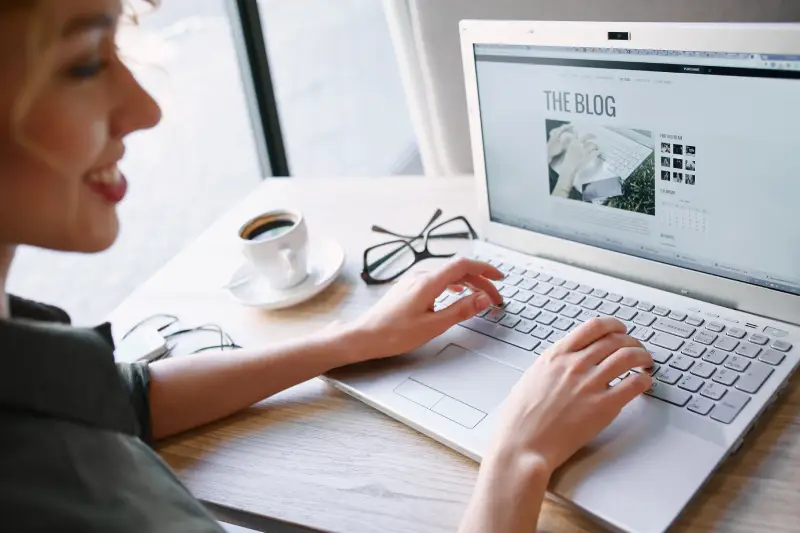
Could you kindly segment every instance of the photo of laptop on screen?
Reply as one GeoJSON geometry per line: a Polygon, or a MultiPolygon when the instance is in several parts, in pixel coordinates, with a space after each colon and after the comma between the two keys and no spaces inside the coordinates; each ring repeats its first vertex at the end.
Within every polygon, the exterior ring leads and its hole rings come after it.
{"type": "MultiPolygon", "coordinates": [[[[511,387],[539,354],[579,325],[595,316],[617,316],[653,355],[653,389],[634,401],[579,455],[562,467],[549,486],[549,495],[580,509],[613,531],[665,532],[723,461],[734,453],[795,372],[800,358],[800,232],[795,201],[800,195],[800,105],[800,27],[791,25],[744,25],[464,21],[460,27],[481,237],[465,254],[489,261],[507,274],[499,286],[506,302],[455,327],[414,352],[383,365],[343,368],[325,376],[330,384],[479,462],[488,444],[497,412],[511,387]]],[[[447,306],[461,295],[445,294],[437,305],[447,306]]]]}

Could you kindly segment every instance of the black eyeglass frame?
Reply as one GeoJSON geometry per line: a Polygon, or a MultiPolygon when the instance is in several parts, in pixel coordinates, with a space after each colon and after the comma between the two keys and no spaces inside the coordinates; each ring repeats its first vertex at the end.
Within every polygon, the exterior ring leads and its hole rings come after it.
{"type": "Polygon", "coordinates": [[[412,236],[396,233],[385,229],[374,224],[371,230],[398,237],[398,239],[386,242],[367,248],[363,255],[363,265],[361,275],[362,280],[369,285],[377,285],[389,283],[395,280],[421,261],[430,258],[450,258],[457,254],[434,254],[430,252],[428,245],[429,239],[466,239],[477,240],[478,236],[473,227],[465,217],[460,215],[449,219],[434,226],[432,225],[442,214],[441,208],[437,210],[418,236],[412,236]],[[376,279],[371,276],[370,272],[406,249],[407,247],[414,255],[414,260],[409,266],[388,278],[376,279]],[[430,235],[441,227],[459,220],[464,222],[468,230],[467,232],[449,233],[430,235]],[[397,248],[369,264],[368,255],[374,249],[391,245],[398,244],[397,248]],[[419,252],[412,244],[423,238],[423,248],[419,252]]]}

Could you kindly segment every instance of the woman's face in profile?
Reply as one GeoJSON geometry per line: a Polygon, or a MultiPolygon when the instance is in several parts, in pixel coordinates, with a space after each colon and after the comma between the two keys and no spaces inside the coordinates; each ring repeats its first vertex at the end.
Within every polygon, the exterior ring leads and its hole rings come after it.
{"type": "Polygon", "coordinates": [[[156,125],[161,117],[158,106],[141,87],[117,55],[115,36],[121,9],[121,0],[0,0],[0,244],[25,244],[61,250],[92,252],[104,250],[113,243],[118,233],[116,206],[125,188],[124,178],[120,178],[116,165],[124,153],[123,139],[130,133],[156,125]]]}

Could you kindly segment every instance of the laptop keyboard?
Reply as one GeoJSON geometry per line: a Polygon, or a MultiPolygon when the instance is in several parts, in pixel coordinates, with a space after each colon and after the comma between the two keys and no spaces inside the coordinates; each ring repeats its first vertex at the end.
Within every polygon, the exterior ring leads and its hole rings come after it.
{"type": "MultiPolygon", "coordinates": [[[[753,394],[757,393],[793,348],[789,341],[715,321],[709,321],[697,315],[593,287],[492,259],[486,260],[506,274],[504,280],[493,282],[505,300],[501,307],[492,307],[461,323],[462,326],[539,355],[570,332],[592,318],[603,316],[614,316],[626,324],[628,334],[640,341],[651,354],[655,364],[648,370],[653,376],[653,387],[645,394],[723,424],[731,423],[748,402],[753,394]]],[[[436,309],[447,307],[469,293],[468,289],[460,294],[447,292],[437,298],[436,309]]],[[[609,383],[614,386],[630,375],[626,373],[609,383]]]]}

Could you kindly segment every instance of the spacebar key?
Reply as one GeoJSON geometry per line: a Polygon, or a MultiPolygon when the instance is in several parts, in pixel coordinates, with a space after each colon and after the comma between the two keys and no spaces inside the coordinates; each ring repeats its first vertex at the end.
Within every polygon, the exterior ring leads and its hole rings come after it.
{"type": "Polygon", "coordinates": [[[481,333],[513,345],[528,351],[532,350],[539,344],[539,340],[533,337],[513,330],[487,321],[480,318],[473,317],[459,324],[469,329],[481,333]]]}
{"type": "Polygon", "coordinates": [[[691,394],[676,387],[673,387],[658,381],[654,381],[650,389],[646,393],[646,394],[678,406],[684,406],[691,398],[691,394]]]}

